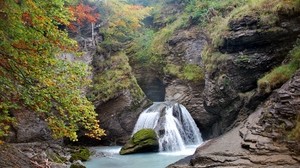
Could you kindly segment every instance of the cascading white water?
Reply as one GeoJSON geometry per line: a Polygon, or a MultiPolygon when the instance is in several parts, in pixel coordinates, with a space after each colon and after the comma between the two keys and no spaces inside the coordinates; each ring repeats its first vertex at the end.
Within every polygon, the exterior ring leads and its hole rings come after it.
{"type": "Polygon", "coordinates": [[[157,134],[159,139],[160,151],[177,151],[184,150],[186,145],[198,145],[202,143],[201,133],[200,132],[191,116],[187,110],[183,105],[177,103],[171,102],[162,102],[158,103],[155,103],[150,107],[141,113],[137,122],[134,129],[133,134],[139,130],[145,128],[151,128],[155,130],[157,134]]]}

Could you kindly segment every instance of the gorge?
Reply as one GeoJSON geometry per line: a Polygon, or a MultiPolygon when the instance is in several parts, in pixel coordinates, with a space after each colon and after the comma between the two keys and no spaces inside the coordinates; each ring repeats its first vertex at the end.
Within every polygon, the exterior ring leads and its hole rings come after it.
{"type": "Polygon", "coordinates": [[[70,167],[75,164],[92,168],[100,165],[104,167],[163,167],[176,168],[211,167],[299,167],[300,113],[299,95],[300,41],[300,0],[294,0],[123,0],[84,0],[73,3],[61,0],[51,2],[25,0],[21,1],[4,0],[0,2],[0,161],[0,167],[70,167]],[[144,128],[155,130],[159,144],[159,152],[127,155],[118,155],[121,146],[130,141],[134,134],[144,128]]]}

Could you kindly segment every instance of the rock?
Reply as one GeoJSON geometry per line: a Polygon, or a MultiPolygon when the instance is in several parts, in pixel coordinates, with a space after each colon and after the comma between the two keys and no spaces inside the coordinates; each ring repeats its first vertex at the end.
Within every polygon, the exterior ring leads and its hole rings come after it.
{"type": "Polygon", "coordinates": [[[40,118],[34,113],[30,111],[26,110],[22,110],[18,111],[17,110],[12,112],[17,121],[15,125],[13,125],[13,129],[15,132],[13,137],[8,138],[8,142],[18,142],[16,143],[26,142],[39,141],[52,140],[51,133],[50,129],[48,127],[46,122],[40,118]]]}
{"type": "Polygon", "coordinates": [[[124,145],[120,151],[121,156],[122,155],[135,153],[154,152],[158,152],[159,148],[159,145],[157,136],[154,130],[152,129],[141,129],[133,135],[133,137],[124,145]]]}
{"type": "Polygon", "coordinates": [[[92,63],[93,67],[93,81],[92,86],[89,90],[87,95],[93,103],[96,109],[100,123],[100,127],[105,130],[106,136],[102,137],[101,141],[95,140],[85,136],[84,131],[79,138],[79,145],[123,145],[128,140],[140,113],[150,102],[138,85],[130,67],[127,56],[121,52],[106,51],[108,50],[106,48],[102,47],[94,54],[92,63]]]}
{"type": "Polygon", "coordinates": [[[52,162],[50,165],[50,168],[69,168],[70,166],[65,164],[52,162]]]}
{"type": "Polygon", "coordinates": [[[150,69],[151,68],[139,67],[135,67],[134,73],[135,71],[135,76],[139,85],[145,94],[146,94],[147,98],[154,102],[163,102],[165,99],[165,86],[162,79],[161,78],[155,71],[150,69]]]}
{"type": "MultiPolygon", "coordinates": [[[[298,16],[294,16],[279,18],[278,23],[268,26],[262,25],[258,13],[252,16],[248,15],[235,19],[231,19],[228,24],[229,30],[224,35],[224,42],[220,46],[213,48],[214,52],[211,56],[223,56],[223,59],[212,63],[212,69],[206,71],[203,98],[205,111],[215,116],[213,121],[217,121],[211,126],[215,135],[220,135],[234,127],[238,122],[243,120],[252,112],[256,109],[258,105],[268,97],[270,93],[264,93],[257,89],[257,82],[263,75],[282,63],[287,57],[288,53],[292,48],[300,31],[293,31],[293,28],[281,26],[281,22],[292,24],[292,27],[299,27],[300,24],[298,16]]],[[[288,99],[287,95],[282,95],[282,99],[288,99]]],[[[293,125],[285,121],[289,128],[293,125]]],[[[288,112],[292,109],[283,109],[288,112]]]]}
{"type": "Polygon", "coordinates": [[[189,161],[179,162],[169,166],[170,168],[209,167],[287,167],[294,168],[299,167],[299,161],[297,153],[299,153],[300,149],[298,143],[287,138],[288,134],[287,131],[291,129],[291,124],[286,122],[287,120],[295,125],[296,119],[300,111],[300,106],[294,106],[293,103],[300,101],[300,90],[294,90],[300,87],[300,83],[296,82],[300,79],[300,71],[298,71],[293,78],[272,94],[268,100],[246,119],[247,120],[227,133],[204,144],[199,147],[189,161]],[[288,108],[293,107],[291,111],[287,115],[284,109],[288,108]],[[282,100],[277,100],[284,91],[285,95],[282,100]],[[269,115],[271,110],[274,115],[269,115]],[[287,127],[281,125],[285,123],[287,127]],[[287,100],[292,103],[286,103],[287,100]]]}
{"type": "MultiPolygon", "coordinates": [[[[186,107],[192,116],[201,132],[203,139],[205,140],[216,136],[213,125],[219,118],[213,114],[206,112],[203,106],[203,100],[204,80],[200,81],[193,82],[176,78],[171,76],[164,76],[164,82],[166,87],[166,91],[165,100],[178,102],[186,107]]],[[[188,29],[184,30],[179,30],[175,32],[168,42],[167,45],[168,50],[166,54],[168,63],[176,65],[194,64],[202,67],[203,63],[201,53],[204,47],[207,43],[207,37],[197,28],[192,26],[188,29]]]]}
{"type": "Polygon", "coordinates": [[[21,152],[17,151],[19,150],[13,146],[8,144],[3,144],[5,145],[0,145],[0,167],[5,168],[11,167],[26,168],[30,168],[34,167],[34,165],[31,161],[26,155],[21,152]]]}
{"type": "Polygon", "coordinates": [[[42,167],[61,168],[65,168],[70,166],[68,157],[70,149],[62,146],[52,141],[47,141],[45,142],[20,143],[15,143],[11,144],[7,143],[3,145],[0,145],[0,167],[22,167],[26,168],[37,167],[42,167]]]}
{"type": "Polygon", "coordinates": [[[70,168],[86,168],[86,166],[84,166],[84,164],[79,160],[75,161],[75,162],[71,164],[70,168]]]}

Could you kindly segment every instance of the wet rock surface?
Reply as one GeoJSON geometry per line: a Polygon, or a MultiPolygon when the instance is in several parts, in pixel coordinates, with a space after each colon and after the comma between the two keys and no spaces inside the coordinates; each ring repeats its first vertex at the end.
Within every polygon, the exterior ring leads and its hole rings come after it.
{"type": "Polygon", "coordinates": [[[245,122],[241,124],[222,136],[207,142],[198,148],[194,155],[188,160],[176,163],[168,167],[177,168],[202,167],[288,167],[293,168],[299,167],[300,162],[298,154],[300,152],[299,144],[296,142],[288,139],[288,131],[295,127],[296,118],[300,113],[300,72],[299,70],[293,78],[279,89],[274,91],[268,100],[252,114],[248,118],[245,122]]]}

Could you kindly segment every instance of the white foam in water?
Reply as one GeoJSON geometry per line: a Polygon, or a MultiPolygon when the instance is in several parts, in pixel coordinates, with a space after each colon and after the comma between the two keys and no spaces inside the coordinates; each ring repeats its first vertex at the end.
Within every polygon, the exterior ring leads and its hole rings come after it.
{"type": "Polygon", "coordinates": [[[133,132],[135,133],[136,132],[141,129],[146,128],[155,128],[157,124],[159,117],[159,112],[155,111],[149,111],[149,107],[145,112],[141,113],[141,115],[140,115],[138,120],[136,124],[133,132]]]}
{"type": "Polygon", "coordinates": [[[150,107],[141,113],[137,122],[134,129],[133,134],[139,130],[145,128],[151,128],[155,130],[159,138],[160,151],[166,154],[170,152],[176,152],[172,154],[175,154],[178,152],[182,154],[185,153],[193,154],[195,148],[191,150],[186,146],[195,145],[200,145],[203,141],[200,132],[191,116],[186,108],[182,105],[177,103],[167,102],[162,102],[160,103],[155,103],[150,107]]]}
{"type": "Polygon", "coordinates": [[[159,153],[160,155],[164,155],[177,156],[185,156],[192,155],[194,154],[196,149],[199,146],[197,145],[187,145],[189,146],[185,146],[185,149],[178,151],[164,151],[159,153]]]}
{"type": "Polygon", "coordinates": [[[96,157],[84,163],[89,168],[97,168],[101,167],[110,168],[160,168],[165,167],[172,163],[173,163],[186,156],[191,155],[195,152],[196,147],[200,145],[202,142],[201,134],[194,121],[189,113],[184,106],[176,103],[166,102],[156,103],[141,113],[134,129],[133,134],[139,130],[145,128],[150,128],[154,129],[159,137],[160,149],[162,150],[158,153],[145,153],[130,155],[119,155],[118,153],[121,147],[99,147],[95,148],[96,151],[104,154],[104,157],[96,157]]]}

